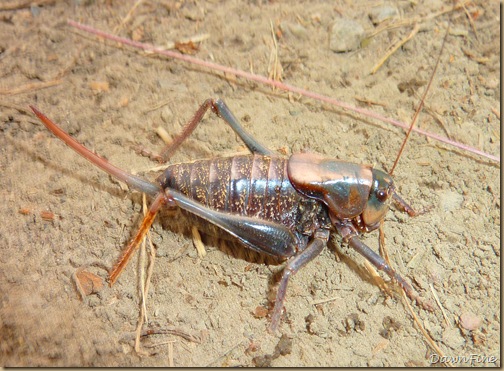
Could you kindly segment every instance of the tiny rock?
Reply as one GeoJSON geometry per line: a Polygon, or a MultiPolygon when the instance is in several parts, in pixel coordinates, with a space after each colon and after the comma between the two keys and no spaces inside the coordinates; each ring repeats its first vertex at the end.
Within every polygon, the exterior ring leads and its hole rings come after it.
{"type": "Polygon", "coordinates": [[[446,212],[454,211],[460,209],[462,206],[464,199],[463,195],[460,194],[456,192],[448,191],[441,191],[439,192],[440,200],[440,205],[442,209],[446,212]]]}
{"type": "Polygon", "coordinates": [[[109,90],[109,83],[106,81],[91,81],[93,82],[89,82],[89,86],[93,91],[98,92],[108,92],[109,90]]]}
{"type": "Polygon", "coordinates": [[[368,15],[373,24],[376,25],[386,20],[394,17],[398,15],[398,12],[396,8],[389,6],[382,6],[378,7],[372,8],[368,15]]]}
{"type": "Polygon", "coordinates": [[[285,21],[280,24],[280,28],[283,33],[289,36],[291,36],[300,39],[305,40],[309,38],[309,35],[306,29],[306,28],[299,24],[285,21]]]}
{"type": "Polygon", "coordinates": [[[472,331],[477,329],[481,326],[482,322],[482,321],[478,316],[473,313],[469,312],[464,312],[460,317],[460,324],[462,328],[472,331]]]}
{"type": "Polygon", "coordinates": [[[364,37],[365,32],[362,26],[354,20],[346,19],[341,18],[335,21],[330,32],[329,47],[333,52],[346,52],[355,50],[359,48],[364,37]]]}

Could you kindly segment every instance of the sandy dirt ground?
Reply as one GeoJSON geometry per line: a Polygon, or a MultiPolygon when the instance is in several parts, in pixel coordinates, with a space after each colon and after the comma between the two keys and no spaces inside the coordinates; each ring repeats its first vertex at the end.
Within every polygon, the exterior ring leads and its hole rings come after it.
{"type": "MultiPolygon", "coordinates": [[[[385,6],[382,1],[314,1],[297,4],[287,1],[178,1],[160,0],[128,1],[6,1],[0,3],[0,290],[0,364],[6,366],[246,366],[426,366],[436,359],[399,293],[389,297],[366,270],[363,259],[334,236],[333,245],[292,279],[285,304],[286,314],[277,335],[269,335],[267,312],[273,276],[282,267],[251,263],[222,252],[216,243],[207,243],[207,256],[199,259],[191,237],[169,230],[170,217],[158,218],[150,232],[157,254],[146,305],[149,335],[141,337],[141,352],[134,350],[135,331],[140,309],[138,253],[112,288],[107,285],[82,299],[74,279],[91,273],[104,280],[140,222],[142,198],[79,157],[44,128],[27,106],[34,104],[85,145],[122,168],[154,179],[158,174],[144,171],[157,164],[135,153],[135,146],[159,152],[163,144],[154,130],[160,125],[171,134],[177,133],[207,97],[222,97],[253,136],[270,148],[290,153],[306,150],[390,170],[404,135],[401,129],[330,106],[196,66],[123,47],[69,27],[69,18],[124,37],[161,46],[207,33],[205,41],[179,47],[195,57],[267,76],[276,53],[283,81],[409,123],[434,66],[451,15],[452,26],[418,126],[497,156],[500,151],[499,2],[473,1],[452,12],[450,2],[389,2],[399,12],[396,18],[374,26],[368,15],[373,8],[385,6]],[[342,17],[360,22],[368,36],[359,50],[337,54],[328,48],[332,24],[342,17]],[[410,34],[416,18],[420,31],[385,62],[375,75],[369,72],[393,44],[410,34]],[[277,53],[273,41],[272,32],[277,36],[277,53]]],[[[500,366],[500,163],[414,134],[394,174],[400,194],[417,209],[432,208],[428,213],[412,219],[395,208],[388,213],[384,228],[390,261],[436,309],[433,313],[413,307],[423,325],[445,356],[459,357],[457,365],[500,366]]],[[[171,161],[176,162],[245,151],[243,145],[223,122],[209,114],[171,161]]],[[[362,237],[374,249],[379,248],[377,231],[362,237]]],[[[386,285],[397,293],[395,284],[386,285]]]]}

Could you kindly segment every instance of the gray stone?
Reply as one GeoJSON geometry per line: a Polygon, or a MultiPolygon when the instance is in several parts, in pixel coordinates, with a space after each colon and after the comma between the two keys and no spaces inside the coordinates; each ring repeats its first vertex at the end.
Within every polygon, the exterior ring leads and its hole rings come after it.
{"type": "Polygon", "coordinates": [[[330,32],[329,47],[333,52],[346,52],[355,50],[359,48],[364,37],[365,32],[362,26],[357,21],[342,18],[335,21],[330,32]]]}
{"type": "Polygon", "coordinates": [[[372,9],[369,13],[369,17],[373,24],[376,25],[386,20],[394,17],[398,15],[398,13],[397,9],[391,6],[379,6],[381,7],[376,7],[372,9]]]}

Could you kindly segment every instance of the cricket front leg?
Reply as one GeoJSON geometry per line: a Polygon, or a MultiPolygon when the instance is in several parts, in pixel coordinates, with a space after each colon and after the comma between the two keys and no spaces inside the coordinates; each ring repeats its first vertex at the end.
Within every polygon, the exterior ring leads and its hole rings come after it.
{"type": "Polygon", "coordinates": [[[405,279],[400,275],[378,254],[361,241],[358,237],[358,233],[352,226],[342,222],[335,222],[334,224],[337,230],[343,238],[343,240],[364,257],[379,270],[384,272],[399,284],[409,298],[425,309],[430,311],[434,310],[432,305],[428,301],[424,301],[405,279]]]}

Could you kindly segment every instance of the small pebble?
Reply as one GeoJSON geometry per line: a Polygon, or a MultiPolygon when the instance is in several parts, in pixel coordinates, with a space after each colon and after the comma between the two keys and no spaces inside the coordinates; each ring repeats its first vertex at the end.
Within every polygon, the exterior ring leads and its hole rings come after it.
{"type": "Polygon", "coordinates": [[[362,26],[354,20],[346,19],[341,18],[335,21],[330,32],[329,47],[333,52],[346,52],[355,50],[359,48],[364,37],[365,32],[362,26]]]}
{"type": "Polygon", "coordinates": [[[31,13],[33,17],[36,17],[40,15],[41,11],[40,7],[36,6],[37,5],[32,5],[30,8],[31,13]]]}
{"type": "Polygon", "coordinates": [[[376,25],[386,20],[394,17],[398,15],[398,12],[396,8],[389,6],[379,6],[381,7],[376,7],[371,10],[368,15],[373,24],[376,25]]]}
{"type": "Polygon", "coordinates": [[[298,39],[304,40],[308,39],[309,36],[307,31],[306,28],[299,24],[285,21],[280,23],[280,28],[281,30],[285,35],[294,37],[298,39]]]}
{"type": "Polygon", "coordinates": [[[443,343],[449,347],[454,350],[460,349],[464,346],[465,342],[465,339],[461,336],[460,331],[458,328],[450,328],[443,332],[442,339],[443,343]]]}
{"type": "Polygon", "coordinates": [[[443,211],[447,212],[454,211],[461,208],[464,200],[464,197],[460,194],[456,192],[450,191],[446,190],[448,191],[442,191],[438,192],[440,199],[440,205],[443,210],[443,211]]]}
{"type": "Polygon", "coordinates": [[[462,328],[472,331],[477,329],[481,326],[482,322],[482,321],[478,316],[473,313],[469,312],[464,312],[460,317],[460,324],[462,328]]]}

